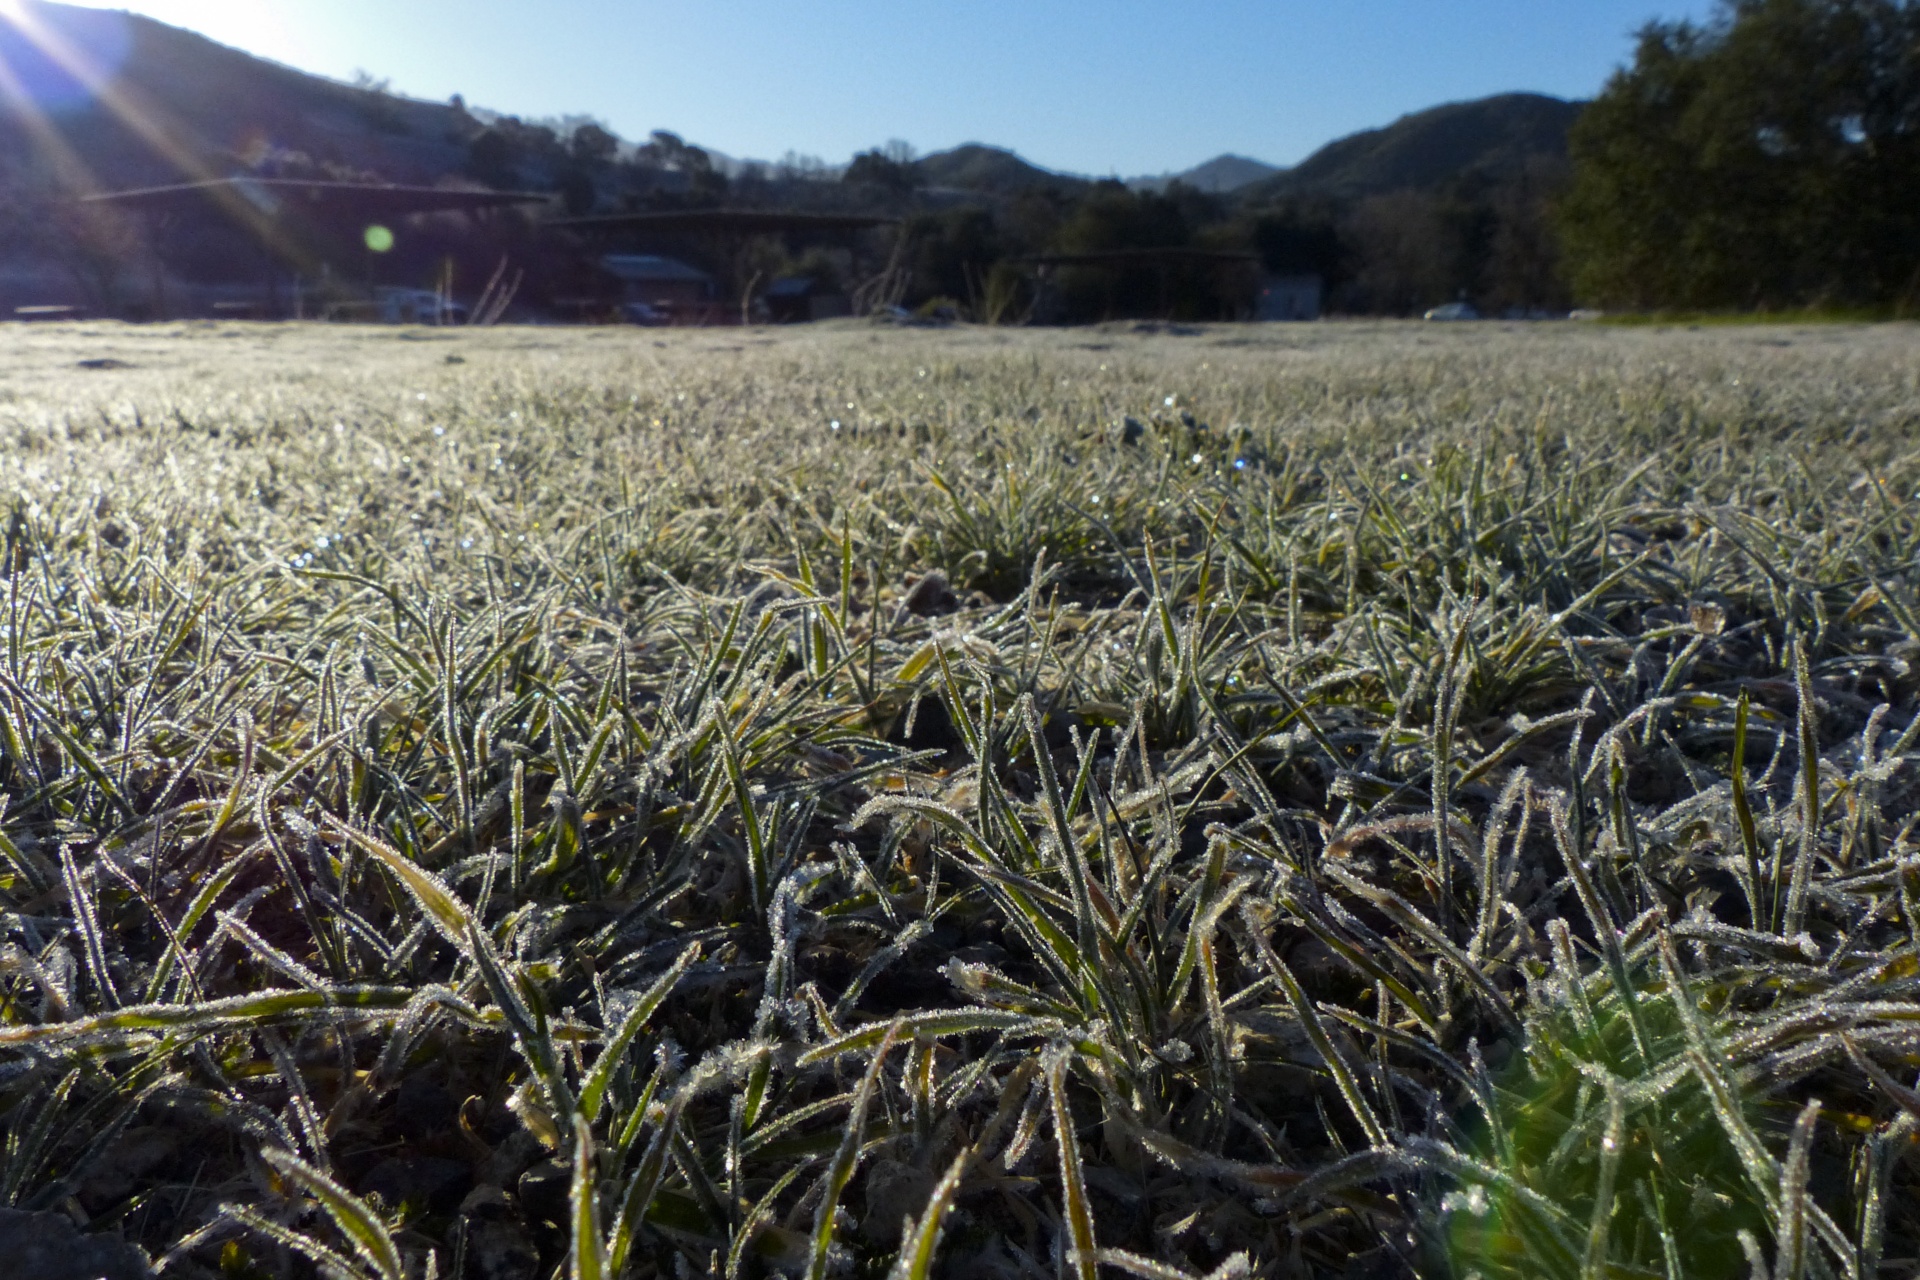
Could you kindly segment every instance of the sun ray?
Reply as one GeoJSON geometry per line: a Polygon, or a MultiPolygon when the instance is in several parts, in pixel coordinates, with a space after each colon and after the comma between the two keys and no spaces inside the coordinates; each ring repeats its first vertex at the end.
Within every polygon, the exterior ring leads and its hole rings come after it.
{"type": "Polygon", "coordinates": [[[5,18],[33,46],[87,91],[98,103],[145,142],[158,155],[194,181],[218,177],[169,126],[165,111],[131,86],[113,76],[48,24],[34,8],[16,2],[17,8],[5,18]]]}
{"type": "MultiPolygon", "coordinates": [[[[134,86],[99,65],[40,17],[26,0],[0,0],[0,22],[14,29],[37,50],[88,92],[89,96],[188,181],[209,182],[225,176],[208,164],[165,110],[134,86]]],[[[14,101],[63,182],[71,181],[73,195],[97,194],[101,185],[1,58],[0,95],[14,101]]],[[[283,256],[303,260],[310,256],[284,234],[270,209],[260,207],[233,188],[215,187],[207,193],[223,212],[283,256]]]]}
{"type": "MultiPolygon", "coordinates": [[[[100,184],[90,168],[54,126],[4,58],[0,58],[0,101],[10,106],[32,140],[36,149],[52,167],[56,184],[62,188],[80,193],[91,193],[100,189],[100,184]]],[[[7,0],[0,0],[0,17],[0,21],[7,21],[7,0]]]]}

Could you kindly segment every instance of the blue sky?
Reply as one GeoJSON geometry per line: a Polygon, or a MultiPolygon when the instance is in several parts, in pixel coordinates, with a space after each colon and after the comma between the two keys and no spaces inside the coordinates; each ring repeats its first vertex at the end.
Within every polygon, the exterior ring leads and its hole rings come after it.
{"type": "Polygon", "coordinates": [[[976,140],[1010,147],[1038,164],[1079,173],[1133,175],[1178,170],[1227,150],[1285,165],[1332,139],[1431,105],[1516,89],[1588,97],[1631,52],[1631,33],[1650,19],[1707,16],[1710,0],[1053,0],[323,0],[98,0],[95,7],[129,8],[304,69],[345,79],[361,68],[413,96],[440,100],[458,91],[471,103],[525,116],[594,115],[631,139],[662,127],[733,156],[773,159],[790,150],[834,161],[897,137],[926,152],[976,140]]]}

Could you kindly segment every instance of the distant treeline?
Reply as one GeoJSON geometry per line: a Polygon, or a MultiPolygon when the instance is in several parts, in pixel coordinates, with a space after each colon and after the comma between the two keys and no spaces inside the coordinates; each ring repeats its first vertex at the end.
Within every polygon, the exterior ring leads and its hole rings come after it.
{"type": "Polygon", "coordinates": [[[1462,297],[1497,311],[1570,306],[1549,223],[1551,201],[1566,183],[1565,134],[1573,106],[1529,94],[1440,109],[1327,149],[1327,172],[1265,182],[1227,194],[1209,194],[1177,182],[1157,191],[1051,173],[992,148],[972,146],[920,159],[898,141],[861,154],[839,171],[795,155],[778,164],[723,165],[674,134],[659,132],[635,148],[590,122],[566,132],[502,116],[475,124],[467,144],[466,174],[495,186],[555,188],[570,213],[719,206],[886,213],[902,220],[904,239],[830,248],[754,245],[740,260],[702,264],[735,285],[785,274],[810,275],[851,292],[889,271],[898,278],[890,294],[904,305],[999,322],[1036,318],[1073,323],[1107,318],[1226,319],[1251,315],[1263,275],[1317,275],[1330,311],[1405,315],[1462,297]],[[1040,262],[1063,255],[1119,257],[1099,265],[1066,265],[1048,272],[1044,299],[1038,288],[1040,262]],[[1249,255],[1241,262],[1155,254],[1168,249],[1249,255]],[[1414,153],[1441,173],[1424,172],[1402,152],[1414,153]],[[1338,154],[1366,142],[1364,156],[1338,154]]]}
{"type": "MultiPolygon", "coordinates": [[[[309,115],[329,119],[353,148],[258,146],[234,159],[261,176],[378,181],[409,156],[418,182],[460,175],[498,188],[551,192],[567,214],[718,207],[888,214],[904,233],[722,244],[711,237],[637,247],[687,258],[709,271],[729,308],[781,276],[806,276],[865,305],[893,304],[990,322],[1240,318],[1254,313],[1263,279],[1314,275],[1330,314],[1410,315],[1461,300],[1489,315],[1555,313],[1579,304],[1636,311],[1834,308],[1906,315],[1920,308],[1920,0],[1722,0],[1706,22],[1654,22],[1642,31],[1633,58],[1589,105],[1520,93],[1438,107],[1333,143],[1299,165],[1220,194],[1181,184],[1093,181],[1038,169],[1008,152],[974,144],[919,158],[903,142],[872,149],[838,169],[803,155],[768,164],[725,161],[664,130],[636,145],[581,117],[549,124],[394,97],[380,84],[334,86],[179,34],[136,78],[154,98],[192,105],[181,84],[219,84],[235,101],[222,110],[279,119],[290,139],[309,115]]],[[[0,253],[66,263],[93,305],[110,310],[166,263],[184,280],[257,278],[259,255],[234,254],[231,230],[214,221],[153,233],[109,212],[76,213],[36,134],[0,111],[0,253]]],[[[357,251],[307,254],[326,266],[291,266],[303,281],[472,284],[507,257],[529,274],[523,302],[558,312],[603,288],[592,262],[612,243],[549,233],[515,217],[484,227],[427,219],[378,264],[357,251]]],[[[87,109],[57,122],[68,150],[126,187],[164,181],[141,167],[146,145],[109,112],[87,109]]]]}
{"type": "MultiPolygon", "coordinates": [[[[1252,250],[1269,274],[1319,274],[1333,312],[1410,315],[1442,301],[1469,300],[1487,314],[1560,310],[1576,303],[1634,310],[1858,309],[1904,315],[1920,311],[1920,0],[1724,0],[1708,22],[1656,22],[1641,32],[1634,59],[1573,122],[1564,153],[1543,145],[1370,194],[1281,178],[1223,199],[1176,187],[1159,196],[1105,183],[1082,189],[1033,187],[998,207],[921,214],[915,223],[914,290],[922,298],[952,296],[977,310],[998,263],[1040,253],[1178,246],[1252,250]]],[[[1245,306],[1244,285],[1193,267],[1168,290],[1164,270],[1104,268],[1065,276],[1063,320],[1159,311],[1192,318],[1232,315],[1245,306]]],[[[856,161],[847,178],[901,190],[912,184],[912,168],[875,152],[856,161]]]]}
{"type": "Polygon", "coordinates": [[[913,301],[926,305],[947,301],[983,318],[1033,304],[1031,274],[1018,266],[1051,255],[1120,255],[1128,251],[1188,248],[1252,254],[1251,272],[1226,271],[1206,260],[1068,265],[1056,271],[1052,319],[1071,321],[1149,315],[1173,319],[1225,319],[1249,314],[1260,275],[1321,277],[1330,311],[1347,313],[1412,314],[1456,298],[1471,298],[1485,308],[1526,310],[1568,306],[1546,217],[1560,174],[1544,169],[1503,182],[1469,179],[1434,190],[1412,190],[1351,200],[1309,196],[1261,204],[1206,194],[1175,183],[1163,193],[1131,190],[1113,181],[1077,193],[1038,188],[1015,196],[998,209],[971,207],[915,214],[908,223],[913,301]]]}

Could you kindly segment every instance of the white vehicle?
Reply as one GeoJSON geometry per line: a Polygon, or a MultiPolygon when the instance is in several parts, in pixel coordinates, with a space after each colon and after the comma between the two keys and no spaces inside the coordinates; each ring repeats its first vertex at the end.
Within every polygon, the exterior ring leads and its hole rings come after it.
{"type": "Polygon", "coordinates": [[[1480,313],[1469,303],[1462,300],[1433,308],[1424,313],[1424,319],[1428,321],[1466,321],[1480,319],[1480,313]]]}

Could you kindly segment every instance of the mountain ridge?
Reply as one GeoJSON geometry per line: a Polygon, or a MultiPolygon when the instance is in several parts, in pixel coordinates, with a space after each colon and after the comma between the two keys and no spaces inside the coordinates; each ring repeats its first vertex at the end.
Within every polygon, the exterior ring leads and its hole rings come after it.
{"type": "Polygon", "coordinates": [[[1011,149],[969,141],[953,148],[923,156],[914,162],[914,168],[923,185],[998,195],[1009,195],[1036,188],[1075,190],[1091,185],[1093,180],[1043,167],[1025,159],[1011,149]]]}
{"type": "MultiPolygon", "coordinates": [[[[1240,203],[1257,204],[1304,198],[1349,201],[1406,190],[1430,190],[1465,179],[1498,180],[1517,176],[1534,164],[1562,165],[1567,157],[1567,132],[1585,104],[1536,93],[1512,92],[1442,105],[1407,114],[1389,124],[1336,138],[1288,169],[1228,152],[1176,174],[1129,179],[1125,184],[1137,191],[1164,192],[1175,182],[1240,203]]],[[[1096,180],[1042,167],[1007,149],[977,142],[922,157],[915,165],[927,185],[1002,196],[1033,188],[1082,189],[1096,180]]]]}
{"type": "MultiPolygon", "coordinates": [[[[237,50],[192,31],[124,12],[25,0],[32,18],[113,71],[116,93],[147,116],[132,125],[62,82],[64,70],[0,23],[0,51],[18,78],[76,100],[51,113],[72,151],[86,161],[82,184],[98,191],[246,172],[419,183],[469,182],[471,142],[503,116],[469,113],[462,101],[432,102],[388,92],[378,83],[350,85],[237,50]]],[[[1135,190],[1164,190],[1175,181],[1246,205],[1307,197],[1351,200],[1409,188],[1430,188],[1468,176],[1509,176],[1540,160],[1564,162],[1567,130],[1583,105],[1534,93],[1511,93],[1433,107],[1332,141],[1289,169],[1228,152],[1176,174],[1130,180],[1135,190]]],[[[1070,196],[1098,180],[1041,166],[1004,147],[971,141],[913,162],[921,186],[1002,198],[1040,189],[1070,196]]],[[[33,131],[17,110],[0,107],[0,146],[30,157],[33,131]]],[[[536,163],[518,176],[522,184],[551,185],[559,176],[536,163]]]]}
{"type": "Polygon", "coordinates": [[[1176,182],[1209,194],[1226,195],[1286,171],[1284,167],[1233,153],[1224,153],[1177,173],[1130,179],[1128,185],[1136,190],[1162,192],[1176,182]]]}

